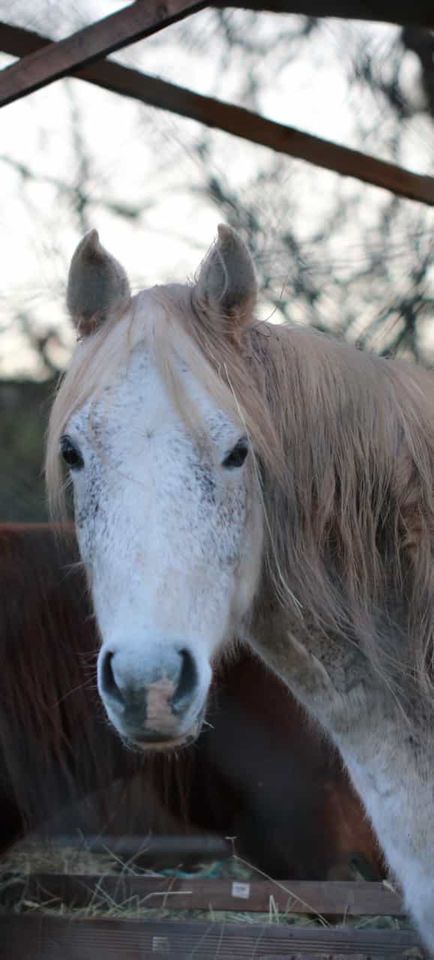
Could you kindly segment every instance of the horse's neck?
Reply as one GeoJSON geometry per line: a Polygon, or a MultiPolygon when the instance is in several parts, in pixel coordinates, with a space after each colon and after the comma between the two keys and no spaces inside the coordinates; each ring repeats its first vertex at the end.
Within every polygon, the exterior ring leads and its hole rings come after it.
{"type": "Polygon", "coordinates": [[[401,706],[387,686],[374,677],[362,654],[350,644],[335,638],[300,632],[302,643],[297,638],[297,632],[272,602],[264,605],[254,624],[252,644],[264,659],[287,683],[292,692],[327,731],[339,750],[372,822],[389,863],[404,891],[406,901],[428,945],[434,951],[434,711],[427,707],[425,716],[417,716],[422,707],[414,699],[408,711],[413,717],[404,716],[405,697],[400,698],[401,706]]]}
{"type": "Polygon", "coordinates": [[[416,919],[428,945],[434,950],[434,735],[433,731],[434,717],[421,726],[407,723],[396,708],[388,713],[384,703],[379,702],[371,708],[363,723],[359,722],[344,732],[330,729],[331,736],[339,749],[355,786],[362,799],[379,838],[391,868],[404,890],[407,906],[416,919]]]}

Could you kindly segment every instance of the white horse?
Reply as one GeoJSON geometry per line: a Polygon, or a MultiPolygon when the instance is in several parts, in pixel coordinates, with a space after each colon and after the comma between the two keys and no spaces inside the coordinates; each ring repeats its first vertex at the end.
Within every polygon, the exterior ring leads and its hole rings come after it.
{"type": "Polygon", "coordinates": [[[234,231],[222,226],[194,284],[153,287],[132,298],[124,269],[101,247],[95,230],[83,239],[74,256],[69,274],[68,305],[80,339],[52,409],[46,469],[53,498],[61,487],[60,452],[73,480],[76,526],[82,558],[88,572],[102,642],[98,662],[98,688],[109,718],[123,739],[137,747],[170,748],[197,736],[202,726],[214,660],[235,640],[250,644],[326,729],[339,749],[427,945],[434,949],[434,754],[432,556],[433,383],[428,374],[413,367],[377,358],[314,332],[255,322],[256,281],[250,255],[234,231]]]}

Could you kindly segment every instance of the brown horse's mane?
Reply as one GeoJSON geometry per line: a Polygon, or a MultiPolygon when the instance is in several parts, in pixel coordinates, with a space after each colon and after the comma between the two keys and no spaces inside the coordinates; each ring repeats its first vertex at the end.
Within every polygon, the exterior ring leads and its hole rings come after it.
{"type": "MultiPolygon", "coordinates": [[[[127,751],[106,720],[96,687],[96,662],[99,640],[72,525],[20,524],[0,524],[0,648],[5,666],[0,672],[0,847],[26,829],[49,827],[53,818],[61,816],[66,822],[96,822],[97,829],[109,829],[120,818],[132,828],[135,821],[146,824],[146,813],[155,813],[155,792],[157,788],[166,824],[172,825],[165,813],[166,788],[176,795],[177,813],[183,809],[182,784],[177,775],[176,765],[151,758],[146,760],[140,756],[127,751]],[[138,797],[134,793],[134,777],[139,777],[138,797]],[[79,808],[90,797],[90,807],[79,808]]],[[[183,772],[188,775],[188,764],[184,763],[183,772]]]]}
{"type": "MultiPolygon", "coordinates": [[[[1,524],[0,529],[0,640],[4,666],[0,673],[0,793],[3,817],[5,809],[18,811],[23,824],[10,824],[10,833],[42,823],[61,810],[96,791],[102,820],[109,820],[111,813],[105,792],[114,779],[129,770],[128,756],[104,720],[96,690],[95,669],[98,639],[87,594],[86,581],[78,563],[78,555],[73,528],[66,526],[49,528],[42,524],[25,525],[1,524]]],[[[3,821],[1,835],[3,843],[6,826],[3,821]]]]}
{"type": "Polygon", "coordinates": [[[404,363],[380,358],[310,330],[250,321],[238,327],[220,315],[194,305],[193,288],[174,285],[146,291],[134,299],[127,328],[115,318],[80,344],[53,406],[48,442],[47,477],[52,493],[59,489],[58,439],[70,414],[112,380],[140,340],[152,343],[164,374],[184,415],[194,424],[197,414],[189,408],[176,375],[175,356],[184,358],[211,394],[244,425],[255,452],[264,507],[266,538],[264,580],[293,619],[299,638],[313,630],[352,641],[387,682],[407,691],[432,698],[434,682],[432,538],[434,429],[432,417],[434,384],[429,372],[404,363]],[[149,320],[149,297],[155,307],[149,320]]]}

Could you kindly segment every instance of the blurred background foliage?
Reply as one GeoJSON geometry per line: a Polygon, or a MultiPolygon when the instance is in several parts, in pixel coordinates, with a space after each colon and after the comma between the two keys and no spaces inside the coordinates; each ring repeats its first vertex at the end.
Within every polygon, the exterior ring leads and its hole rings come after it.
{"type": "Polygon", "coordinates": [[[45,428],[49,406],[49,398],[55,388],[51,381],[41,382],[26,380],[9,381],[0,381],[0,455],[1,459],[0,480],[0,521],[13,521],[32,522],[47,519],[45,493],[42,472],[42,461],[45,428]]]}
{"type": "MultiPolygon", "coordinates": [[[[0,217],[4,263],[0,299],[0,520],[41,520],[47,518],[41,465],[49,399],[74,343],[62,309],[68,259],[79,237],[92,226],[99,227],[104,243],[131,268],[133,287],[191,276],[221,219],[239,229],[254,255],[261,291],[259,314],[276,322],[308,323],[389,357],[397,355],[428,365],[433,359],[433,216],[430,209],[220,133],[67,79],[6,109],[0,151],[3,200],[0,217]]],[[[426,173],[433,172],[433,34],[422,30],[234,10],[207,10],[116,56],[121,62],[252,109],[276,119],[426,173]]],[[[113,2],[76,2],[65,11],[47,0],[0,2],[0,18],[58,38],[124,5],[113,2]]]]}

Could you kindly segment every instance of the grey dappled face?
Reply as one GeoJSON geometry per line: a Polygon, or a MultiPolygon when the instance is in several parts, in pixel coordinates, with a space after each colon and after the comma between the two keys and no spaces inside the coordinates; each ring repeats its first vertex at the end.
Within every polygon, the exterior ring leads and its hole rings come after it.
{"type": "Polygon", "coordinates": [[[148,349],[142,342],[132,352],[128,366],[103,393],[72,416],[64,431],[82,461],[72,469],[76,526],[81,554],[88,571],[102,643],[98,661],[98,688],[109,718],[123,738],[139,746],[179,743],[197,734],[201,724],[211,677],[211,661],[220,648],[241,631],[258,582],[262,544],[262,521],[252,456],[242,427],[215,406],[184,364],[177,373],[200,415],[205,437],[201,443],[184,421],[148,349]]]}

